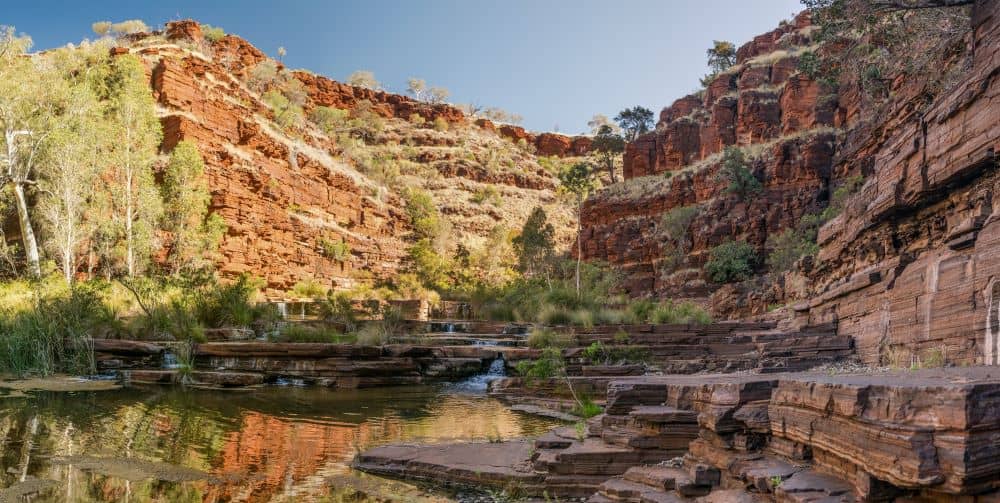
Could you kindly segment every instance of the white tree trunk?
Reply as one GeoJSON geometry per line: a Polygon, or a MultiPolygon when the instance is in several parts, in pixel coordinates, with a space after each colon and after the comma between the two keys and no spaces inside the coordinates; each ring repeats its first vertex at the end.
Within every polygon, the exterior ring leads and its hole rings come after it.
{"type": "Polygon", "coordinates": [[[36,278],[41,276],[40,265],[40,260],[37,242],[29,216],[27,203],[25,194],[23,184],[14,181],[13,185],[22,240],[30,275],[36,278]]]}
{"type": "Polygon", "coordinates": [[[577,240],[578,248],[578,255],[576,267],[576,275],[575,280],[577,296],[580,296],[581,281],[580,277],[581,273],[582,249],[582,198],[579,203],[577,212],[578,220],[578,236],[577,240]]]}

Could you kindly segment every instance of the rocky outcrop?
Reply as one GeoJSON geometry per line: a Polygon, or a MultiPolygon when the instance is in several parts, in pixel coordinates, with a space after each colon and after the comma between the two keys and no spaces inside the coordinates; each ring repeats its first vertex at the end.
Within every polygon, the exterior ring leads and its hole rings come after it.
{"type": "Polygon", "coordinates": [[[772,501],[789,502],[826,501],[991,501],[998,496],[996,481],[1000,473],[994,438],[1000,426],[997,398],[1000,382],[988,367],[869,374],[818,374],[655,376],[621,378],[608,384],[605,413],[587,421],[586,428],[559,428],[534,440],[533,450],[521,440],[487,446],[498,462],[484,468],[471,453],[487,448],[482,444],[452,444],[444,446],[383,446],[357,455],[353,466],[365,471],[450,484],[495,487],[519,487],[526,495],[586,498],[592,502],[772,501]]]}
{"type": "Polygon", "coordinates": [[[220,272],[226,275],[248,273],[265,278],[269,289],[286,290],[303,278],[321,278],[341,287],[351,286],[358,275],[356,269],[379,278],[394,274],[406,250],[402,237],[409,224],[400,200],[392,197],[382,201],[372,197],[374,186],[350,167],[316,147],[290,139],[261,118],[269,111],[219,64],[186,52],[154,48],[139,51],[151,69],[152,92],[162,110],[163,148],[168,151],[181,140],[195,141],[206,163],[206,172],[212,193],[211,211],[222,216],[228,228],[220,247],[220,272]],[[321,241],[346,242],[351,251],[351,261],[325,256],[321,241]]]}
{"type": "Polygon", "coordinates": [[[896,98],[883,113],[879,124],[857,128],[848,138],[835,170],[867,177],[861,190],[849,200],[843,213],[819,230],[818,269],[799,275],[815,287],[799,294],[795,309],[799,316],[813,320],[838,318],[841,333],[855,336],[861,358],[867,362],[907,366],[931,359],[962,363],[1000,364],[997,323],[1000,294],[996,256],[1000,246],[995,197],[999,184],[996,153],[1000,148],[1000,2],[982,0],[973,8],[972,65],[954,88],[928,103],[925,82],[900,79],[893,84],[896,98]]]}
{"type": "MultiPolygon", "coordinates": [[[[169,22],[164,32],[130,37],[130,47],[115,48],[114,54],[136,53],[146,63],[164,134],[161,150],[167,154],[182,139],[194,142],[204,158],[212,197],[210,210],[221,216],[228,226],[217,259],[223,277],[249,273],[265,280],[265,294],[278,297],[304,279],[337,289],[351,288],[359,283],[393,278],[406,258],[410,225],[399,187],[385,187],[386,182],[371,174],[370,157],[382,159],[389,168],[429,169],[441,176],[421,176],[404,184],[421,186],[433,194],[441,212],[449,217],[455,231],[455,243],[474,244],[485,239],[498,224],[517,227],[535,206],[546,206],[559,229],[559,243],[567,242],[569,211],[558,206],[554,192],[557,182],[553,174],[540,167],[532,150],[507,144],[503,137],[474,128],[459,109],[450,105],[425,103],[400,95],[352,86],[303,71],[288,74],[302,83],[306,113],[319,105],[354,111],[364,101],[385,120],[378,137],[351,152],[306,122],[285,130],[273,123],[273,113],[258,93],[246,85],[250,70],[268,57],[245,40],[231,34],[213,42],[205,40],[196,21],[169,22]],[[482,185],[494,185],[495,204],[468,204],[473,195],[488,192],[482,185]],[[327,251],[329,244],[345,243],[349,254],[333,256],[327,251]],[[444,119],[448,127],[431,127],[435,119],[444,119]],[[424,118],[426,126],[409,120],[415,114],[424,118]]],[[[523,132],[547,155],[580,155],[586,151],[589,139],[523,132]]]]}
{"type": "MultiPolygon", "coordinates": [[[[511,364],[527,357],[537,357],[537,351],[523,348],[475,345],[457,346],[425,346],[398,344],[378,346],[320,343],[214,342],[197,344],[194,351],[194,367],[190,376],[195,382],[223,387],[250,386],[285,379],[297,379],[316,385],[348,389],[423,383],[459,379],[484,372],[495,359],[502,358],[511,364]]],[[[177,343],[169,342],[153,343],[137,341],[95,339],[94,346],[98,370],[117,372],[124,381],[151,383],[178,383],[183,376],[175,369],[163,369],[163,356],[177,343]]]]}
{"type": "Polygon", "coordinates": [[[700,94],[685,96],[662,110],[657,128],[628,144],[624,156],[624,182],[598,192],[585,203],[582,219],[583,256],[622,266],[628,275],[626,288],[632,295],[654,294],[685,297],[706,297],[717,288],[699,272],[711,248],[733,238],[745,240],[763,252],[769,236],[793,226],[803,215],[816,211],[826,205],[838,133],[833,127],[838,97],[796,70],[797,55],[809,43],[810,21],[805,12],[773,32],[756,38],[740,49],[738,65],[716,76],[700,94]],[[728,146],[740,147],[764,189],[761,194],[741,199],[727,191],[728,181],[720,178],[721,151],[728,146]],[[667,250],[659,220],[673,208],[696,205],[699,211],[688,230],[691,241],[685,250],[667,250]]]}

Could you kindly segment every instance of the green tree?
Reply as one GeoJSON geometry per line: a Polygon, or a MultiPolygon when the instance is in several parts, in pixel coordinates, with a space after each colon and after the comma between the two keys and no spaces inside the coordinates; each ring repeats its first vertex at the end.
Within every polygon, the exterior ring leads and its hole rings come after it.
{"type": "Polygon", "coordinates": [[[753,274],[758,258],[756,250],[749,244],[744,241],[728,241],[710,250],[710,259],[705,263],[705,270],[709,278],[715,283],[727,283],[749,279],[753,274]]]}
{"type": "Polygon", "coordinates": [[[203,267],[211,263],[211,259],[225,230],[225,224],[219,215],[209,212],[211,197],[204,171],[204,163],[201,155],[194,143],[182,141],[175,146],[163,175],[161,190],[164,203],[164,228],[171,236],[167,258],[173,274],[177,274],[185,270],[203,267]]]}
{"type": "Polygon", "coordinates": [[[624,138],[619,134],[608,124],[600,125],[596,135],[592,139],[591,149],[599,165],[603,166],[609,175],[611,183],[616,183],[616,162],[624,152],[625,146],[624,138]]]}
{"type": "Polygon", "coordinates": [[[749,201],[752,196],[761,192],[763,188],[760,182],[749,168],[744,153],[740,148],[733,146],[727,146],[724,151],[718,179],[729,183],[726,192],[737,194],[741,200],[749,201]]]}
{"type": "Polygon", "coordinates": [[[529,216],[523,225],[521,233],[513,239],[513,245],[518,257],[519,271],[526,276],[533,277],[541,274],[548,278],[548,271],[554,255],[555,241],[555,231],[553,225],[547,221],[547,215],[542,207],[536,207],[529,216]]]}
{"type": "Polygon", "coordinates": [[[93,230],[92,222],[85,217],[92,211],[91,196],[103,163],[103,155],[107,150],[106,126],[102,114],[102,107],[86,82],[77,82],[70,90],[65,114],[60,119],[59,126],[50,133],[49,147],[45,160],[45,176],[39,180],[39,197],[38,208],[43,220],[46,235],[45,248],[55,256],[67,283],[71,283],[77,268],[82,245],[90,240],[93,230]]]}
{"type": "Polygon", "coordinates": [[[736,64],[736,46],[731,42],[727,41],[713,40],[713,46],[706,51],[708,67],[716,74],[721,73],[736,64]]]}
{"type": "Polygon", "coordinates": [[[0,188],[9,186],[14,197],[21,239],[29,273],[33,277],[40,276],[40,256],[38,242],[32,221],[28,191],[37,184],[39,165],[52,130],[55,126],[65,92],[62,79],[55,73],[45,67],[38,57],[29,57],[25,54],[31,45],[31,38],[17,36],[13,28],[0,26],[0,131],[3,135],[0,156],[0,188]]]}
{"type": "Polygon", "coordinates": [[[653,126],[654,116],[652,111],[641,106],[632,107],[634,108],[622,110],[614,119],[624,132],[624,137],[627,142],[633,142],[638,136],[651,130],[653,126]]]}
{"type": "Polygon", "coordinates": [[[162,209],[162,202],[155,184],[152,167],[162,135],[160,124],[155,113],[155,103],[150,92],[142,63],[133,55],[115,57],[112,63],[110,117],[114,149],[110,153],[108,160],[111,166],[106,175],[111,219],[111,235],[127,276],[132,278],[139,274],[155,248],[155,231],[162,209]]]}
{"type": "Polygon", "coordinates": [[[301,106],[296,104],[291,100],[281,91],[277,89],[271,89],[262,96],[262,100],[270,107],[274,115],[274,122],[284,129],[287,129],[299,124],[303,117],[303,111],[301,106]]]}
{"type": "Polygon", "coordinates": [[[580,273],[582,257],[582,206],[589,194],[595,187],[594,172],[590,164],[586,162],[579,162],[558,174],[561,184],[560,189],[574,197],[576,201],[576,213],[578,224],[577,249],[577,260],[575,276],[575,281],[577,296],[580,296],[580,273]]]}
{"type": "Polygon", "coordinates": [[[442,222],[440,214],[434,202],[433,198],[428,192],[415,188],[408,188],[403,194],[406,201],[407,211],[410,217],[414,233],[418,239],[428,239],[433,240],[437,238],[441,232],[442,226],[442,222]]]}

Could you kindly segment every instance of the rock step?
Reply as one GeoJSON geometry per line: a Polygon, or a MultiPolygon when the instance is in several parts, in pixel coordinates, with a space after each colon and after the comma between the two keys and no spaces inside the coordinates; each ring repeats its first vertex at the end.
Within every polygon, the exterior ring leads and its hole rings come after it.
{"type": "Polygon", "coordinates": [[[598,438],[587,438],[582,442],[575,440],[569,447],[562,449],[538,449],[533,464],[535,471],[546,472],[551,475],[604,475],[609,477],[623,474],[627,470],[636,465],[656,463],[675,458],[683,453],[683,449],[637,449],[625,446],[609,444],[598,438]]]}
{"type": "Polygon", "coordinates": [[[614,478],[606,481],[600,486],[598,494],[603,501],[637,503],[679,503],[688,500],[675,493],[657,489],[646,485],[618,478],[614,478]]]}
{"type": "Polygon", "coordinates": [[[560,427],[552,430],[534,440],[534,445],[536,449],[565,449],[571,446],[576,439],[576,434],[575,427],[560,427]]]}
{"type": "Polygon", "coordinates": [[[628,415],[633,418],[648,423],[671,424],[697,424],[698,413],[690,410],[682,410],[666,406],[637,406],[632,409],[628,415]]]}

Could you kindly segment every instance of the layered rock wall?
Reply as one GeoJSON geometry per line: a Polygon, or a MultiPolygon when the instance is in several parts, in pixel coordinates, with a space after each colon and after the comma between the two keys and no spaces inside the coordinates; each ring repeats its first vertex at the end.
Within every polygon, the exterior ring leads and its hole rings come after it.
{"type": "Polygon", "coordinates": [[[801,316],[813,319],[839,319],[840,333],[854,336],[863,361],[907,366],[938,359],[959,363],[997,364],[1000,285],[997,257],[1000,252],[1000,227],[994,195],[1000,187],[996,155],[1000,147],[1000,1],[978,1],[973,9],[972,65],[959,84],[921,110],[921,95],[898,82],[900,99],[885,117],[880,134],[858,135],[857,146],[851,146],[837,169],[869,175],[863,188],[848,204],[846,210],[820,230],[819,270],[809,277],[815,284],[808,297],[794,307],[801,316]]]}
{"type": "Polygon", "coordinates": [[[770,235],[792,226],[805,214],[826,206],[838,133],[833,127],[838,105],[837,96],[796,70],[798,55],[809,45],[809,15],[801,14],[794,20],[740,48],[737,66],[715,77],[702,93],[683,97],[661,111],[657,129],[628,144],[624,156],[624,181],[599,192],[585,203],[582,218],[583,258],[603,260],[623,267],[627,274],[627,288],[633,295],[654,294],[703,298],[719,287],[707,282],[700,270],[711,248],[731,239],[744,239],[762,251],[770,235]],[[720,179],[721,152],[727,146],[741,147],[755,176],[762,181],[763,193],[742,199],[728,191],[728,181],[720,179]],[[661,220],[670,210],[685,206],[697,206],[698,212],[688,228],[689,245],[677,258],[665,246],[661,220]]]}

